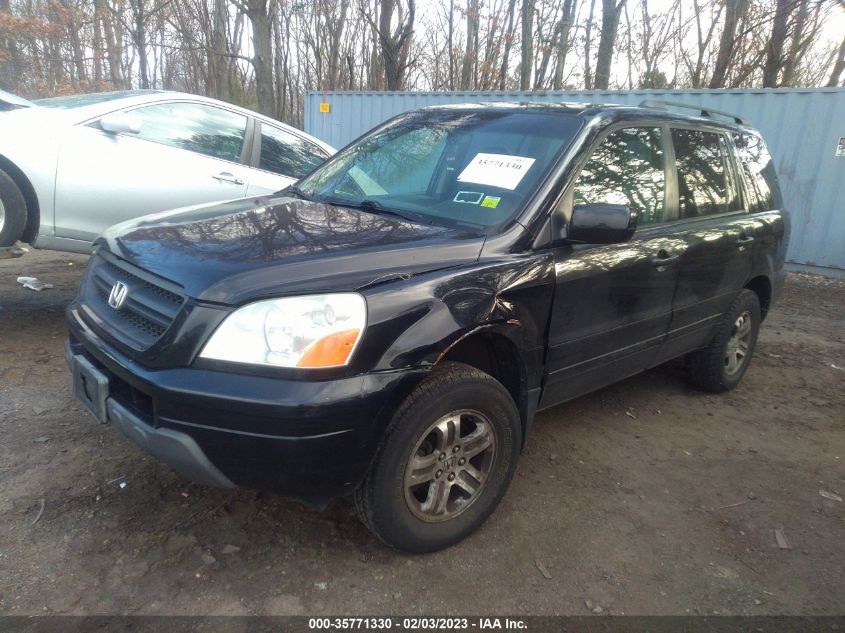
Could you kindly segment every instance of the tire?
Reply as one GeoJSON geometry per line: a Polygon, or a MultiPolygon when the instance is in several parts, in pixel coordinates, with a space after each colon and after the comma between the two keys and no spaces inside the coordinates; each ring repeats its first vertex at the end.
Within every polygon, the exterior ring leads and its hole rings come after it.
{"type": "Polygon", "coordinates": [[[11,246],[21,237],[27,221],[27,210],[25,198],[13,179],[4,171],[0,168],[0,247],[11,246]]]}
{"type": "Polygon", "coordinates": [[[507,390],[491,376],[472,367],[458,363],[444,363],[411,393],[397,411],[367,476],[353,496],[359,519],[381,540],[396,549],[412,553],[432,552],[455,544],[477,529],[495,509],[506,491],[514,474],[522,442],[522,428],[517,408],[507,390]],[[456,429],[452,445],[444,435],[442,429],[456,429]],[[426,464],[419,471],[410,467],[412,455],[416,465],[426,464]]]}
{"type": "Polygon", "coordinates": [[[744,375],[750,363],[756,344],[762,319],[759,300],[755,292],[744,288],[738,294],[718,325],[711,341],[707,346],[689,355],[688,364],[691,380],[694,385],[703,390],[716,393],[728,391],[736,387],[744,375]]]}

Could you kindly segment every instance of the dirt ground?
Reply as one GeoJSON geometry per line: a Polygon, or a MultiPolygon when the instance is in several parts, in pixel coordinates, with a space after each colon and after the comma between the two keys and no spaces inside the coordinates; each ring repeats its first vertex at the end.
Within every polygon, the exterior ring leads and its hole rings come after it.
{"type": "Polygon", "coordinates": [[[191,484],[140,451],[111,426],[97,424],[71,397],[63,352],[63,308],[76,292],[86,257],[35,251],[0,263],[0,614],[573,614],[845,614],[845,366],[845,282],[792,275],[784,298],[765,323],[755,358],[740,388],[720,397],[696,392],[687,385],[682,363],[672,363],[539,415],[511,488],[499,509],[479,532],[447,551],[425,556],[402,555],[379,544],[357,521],[347,500],[337,501],[321,514],[270,494],[210,489],[191,484]],[[38,277],[56,287],[38,294],[15,283],[19,274],[38,277]],[[779,547],[776,529],[786,538],[779,547]]]}

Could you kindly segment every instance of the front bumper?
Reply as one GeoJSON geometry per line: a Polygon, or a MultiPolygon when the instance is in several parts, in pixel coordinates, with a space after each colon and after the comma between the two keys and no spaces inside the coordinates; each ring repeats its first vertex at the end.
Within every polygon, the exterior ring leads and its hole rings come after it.
{"type": "Polygon", "coordinates": [[[82,360],[106,378],[99,418],[115,424],[126,436],[188,478],[204,484],[228,487],[235,486],[269,490],[319,505],[354,488],[361,482],[396,407],[426,374],[425,369],[379,372],[323,381],[307,381],[238,374],[190,367],[151,370],[116,350],[84,324],[79,315],[76,302],[67,307],[70,335],[66,348],[67,361],[72,368],[82,360]]]}

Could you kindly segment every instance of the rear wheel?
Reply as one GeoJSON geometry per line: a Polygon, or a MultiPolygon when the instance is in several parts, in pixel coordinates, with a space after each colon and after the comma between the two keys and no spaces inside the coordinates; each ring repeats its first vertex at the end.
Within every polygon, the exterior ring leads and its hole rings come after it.
{"type": "Polygon", "coordinates": [[[514,472],[521,444],[521,424],[517,410],[507,390],[491,376],[467,365],[450,363],[439,368],[410,395],[397,412],[369,474],[354,496],[359,517],[378,538],[397,549],[415,553],[434,551],[456,543],[478,528],[494,510],[507,489],[514,472]]]}
{"type": "Polygon", "coordinates": [[[27,222],[27,210],[24,196],[12,178],[0,168],[0,247],[13,245],[21,236],[27,222]]]}
{"type": "Polygon", "coordinates": [[[758,296],[752,290],[742,289],[719,324],[713,338],[708,346],[691,354],[688,359],[691,380],[698,387],[709,392],[723,392],[732,389],[738,385],[747,369],[755,348],[761,322],[761,314],[758,296]]]}

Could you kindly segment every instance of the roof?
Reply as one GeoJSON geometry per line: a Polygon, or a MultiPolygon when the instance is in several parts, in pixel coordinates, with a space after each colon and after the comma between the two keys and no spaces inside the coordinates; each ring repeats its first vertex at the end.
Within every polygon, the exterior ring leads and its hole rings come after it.
{"type": "Polygon", "coordinates": [[[559,112],[578,116],[591,117],[605,115],[614,120],[621,120],[646,117],[681,123],[695,123],[735,130],[746,129],[751,126],[748,121],[739,116],[698,105],[672,102],[645,101],[639,106],[633,106],[605,103],[563,102],[509,101],[507,102],[486,102],[447,104],[427,106],[421,110],[513,110],[547,112],[559,112]],[[699,115],[674,111],[667,108],[677,108],[691,112],[698,111],[699,115]]]}

